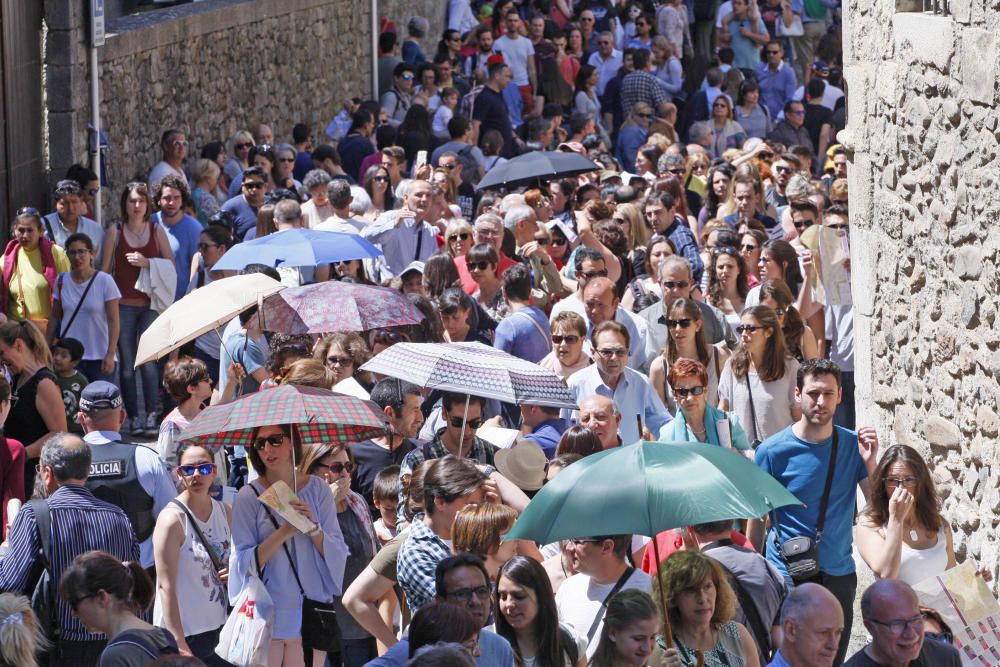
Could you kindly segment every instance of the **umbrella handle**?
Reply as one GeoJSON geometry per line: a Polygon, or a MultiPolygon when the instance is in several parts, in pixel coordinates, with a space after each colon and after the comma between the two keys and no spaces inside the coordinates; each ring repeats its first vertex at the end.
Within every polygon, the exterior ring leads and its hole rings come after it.
{"type": "Polygon", "coordinates": [[[458,455],[460,459],[463,455],[462,451],[462,447],[464,442],[464,437],[465,431],[467,427],[467,419],[468,409],[470,401],[470,395],[466,394],[465,406],[464,408],[462,428],[461,435],[459,443],[459,453],[458,455]]]}
{"type": "Polygon", "coordinates": [[[656,564],[656,576],[661,604],[661,615],[663,626],[662,634],[668,648],[674,648],[671,625],[669,620],[665,594],[663,584],[661,569],[662,565],[659,553],[657,536],[654,534],[653,539],[654,559],[656,564]]]}

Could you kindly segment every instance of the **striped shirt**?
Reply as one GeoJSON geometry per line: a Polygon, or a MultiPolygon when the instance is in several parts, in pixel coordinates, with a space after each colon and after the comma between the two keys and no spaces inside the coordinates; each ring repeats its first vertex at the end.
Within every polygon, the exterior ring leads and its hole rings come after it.
{"type": "MultiPolygon", "coordinates": [[[[99,500],[86,488],[77,486],[62,486],[48,498],[52,527],[52,576],[57,583],[76,556],[94,550],[102,550],[123,561],[139,561],[139,547],[127,516],[120,508],[99,500]]],[[[35,582],[30,580],[41,547],[33,508],[26,503],[11,527],[9,537],[9,552],[0,561],[0,591],[22,593],[30,596],[35,582]]],[[[90,633],[72,614],[69,604],[60,598],[57,603],[61,640],[72,641],[102,640],[105,636],[90,633]]]]}

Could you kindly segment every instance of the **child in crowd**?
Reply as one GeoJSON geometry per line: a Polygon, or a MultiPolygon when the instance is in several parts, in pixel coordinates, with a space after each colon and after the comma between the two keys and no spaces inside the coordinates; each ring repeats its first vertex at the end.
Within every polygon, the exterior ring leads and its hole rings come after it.
{"type": "Polygon", "coordinates": [[[440,98],[441,103],[434,114],[432,122],[432,132],[438,138],[446,141],[450,139],[450,135],[448,129],[448,123],[452,119],[454,111],[458,104],[459,100],[459,93],[457,89],[449,87],[444,89],[441,93],[440,98]]]}
{"type": "Polygon", "coordinates": [[[376,475],[373,486],[373,502],[381,517],[374,523],[375,535],[383,546],[397,534],[397,517],[398,501],[401,491],[401,486],[399,478],[400,466],[392,465],[385,468],[376,475]]]}
{"type": "Polygon", "coordinates": [[[73,433],[83,435],[83,429],[78,421],[79,401],[83,389],[88,385],[89,381],[77,368],[84,352],[83,344],[77,339],[65,337],[56,342],[52,347],[53,367],[57,377],[57,383],[61,391],[66,413],[68,430],[73,433]]]}

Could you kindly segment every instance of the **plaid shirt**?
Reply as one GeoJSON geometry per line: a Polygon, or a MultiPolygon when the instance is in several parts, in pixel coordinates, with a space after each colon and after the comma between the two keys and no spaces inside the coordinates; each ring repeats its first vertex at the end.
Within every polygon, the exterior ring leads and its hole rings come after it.
{"type": "MultiPolygon", "coordinates": [[[[408,453],[404,458],[401,464],[400,475],[412,474],[413,469],[428,460],[441,458],[451,453],[442,441],[442,436],[446,429],[442,428],[438,430],[432,440],[408,453]]],[[[475,436],[470,450],[463,457],[484,465],[494,465],[494,455],[497,449],[494,445],[475,436]]]]}
{"type": "Polygon", "coordinates": [[[397,564],[397,581],[405,594],[411,613],[415,613],[422,605],[432,600],[436,595],[435,572],[438,563],[452,554],[449,545],[432,531],[423,521],[424,515],[420,514],[414,517],[409,537],[400,549],[397,564]]]}
{"type": "Polygon", "coordinates": [[[655,76],[645,71],[636,71],[625,76],[622,81],[620,94],[622,106],[625,118],[627,119],[633,106],[641,101],[650,105],[655,114],[660,105],[670,101],[670,97],[655,76]]]}

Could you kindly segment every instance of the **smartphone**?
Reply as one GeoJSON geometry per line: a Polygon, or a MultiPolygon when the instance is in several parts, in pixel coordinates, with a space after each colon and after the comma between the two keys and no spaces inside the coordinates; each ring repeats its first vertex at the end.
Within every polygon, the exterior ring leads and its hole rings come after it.
{"type": "Polygon", "coordinates": [[[419,169],[427,163],[428,154],[426,150],[419,150],[414,165],[414,171],[419,169]]]}

